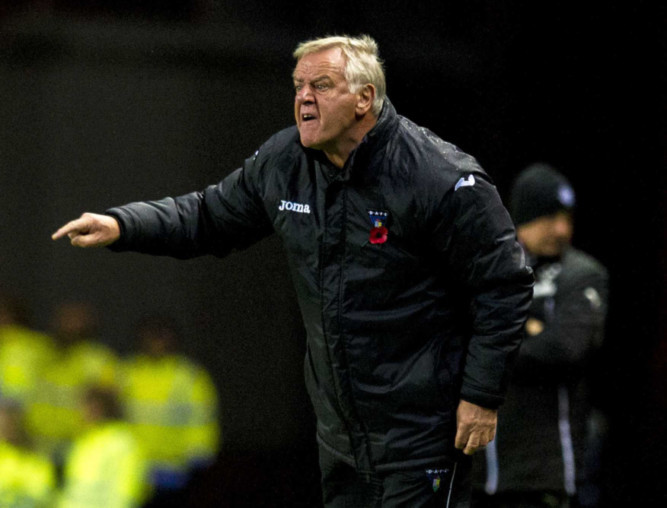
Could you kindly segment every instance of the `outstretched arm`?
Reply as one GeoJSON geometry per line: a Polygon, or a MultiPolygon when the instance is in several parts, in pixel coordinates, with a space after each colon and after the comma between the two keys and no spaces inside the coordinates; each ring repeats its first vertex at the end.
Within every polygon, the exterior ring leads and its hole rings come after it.
{"type": "Polygon", "coordinates": [[[81,217],[66,224],[56,231],[52,236],[52,240],[57,240],[65,236],[68,236],[72,245],[78,247],[86,248],[91,247],[102,247],[110,245],[120,237],[120,228],[116,219],[112,216],[89,213],[84,213],[81,217]]]}

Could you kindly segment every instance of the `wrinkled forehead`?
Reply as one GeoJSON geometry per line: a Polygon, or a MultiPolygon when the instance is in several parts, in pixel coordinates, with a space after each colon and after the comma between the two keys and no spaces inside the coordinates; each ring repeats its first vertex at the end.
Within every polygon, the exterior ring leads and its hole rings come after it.
{"type": "Polygon", "coordinates": [[[344,77],[345,67],[345,58],[340,48],[331,48],[321,51],[304,55],[297,63],[294,70],[293,75],[294,80],[300,80],[313,79],[321,76],[340,77],[344,77]]]}

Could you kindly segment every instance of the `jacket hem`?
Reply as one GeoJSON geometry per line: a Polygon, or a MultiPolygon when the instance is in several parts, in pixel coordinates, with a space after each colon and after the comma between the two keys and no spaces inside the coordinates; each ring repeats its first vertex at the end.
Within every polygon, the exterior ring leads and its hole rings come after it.
{"type": "MultiPolygon", "coordinates": [[[[454,455],[449,455],[443,454],[429,457],[390,462],[385,464],[377,464],[372,466],[373,470],[380,472],[387,472],[416,469],[421,467],[432,466],[444,463],[454,465],[459,459],[454,455]]],[[[350,456],[336,449],[329,444],[318,434],[317,439],[318,444],[328,453],[345,463],[357,469],[355,460],[350,456]]]]}

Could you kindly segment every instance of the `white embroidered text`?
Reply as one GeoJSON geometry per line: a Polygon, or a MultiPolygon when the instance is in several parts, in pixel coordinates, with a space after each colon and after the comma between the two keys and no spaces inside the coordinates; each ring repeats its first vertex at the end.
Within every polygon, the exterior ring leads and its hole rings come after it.
{"type": "Polygon", "coordinates": [[[282,200],[278,210],[283,211],[285,210],[300,213],[311,214],[310,208],[308,204],[297,203],[289,201],[282,200]]]}

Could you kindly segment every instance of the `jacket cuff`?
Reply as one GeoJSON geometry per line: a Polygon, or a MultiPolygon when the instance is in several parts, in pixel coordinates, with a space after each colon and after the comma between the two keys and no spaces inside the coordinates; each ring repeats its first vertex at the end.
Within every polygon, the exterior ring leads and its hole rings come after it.
{"type": "Polygon", "coordinates": [[[118,239],[114,242],[106,247],[108,249],[112,251],[118,252],[126,250],[125,243],[125,239],[127,238],[126,227],[124,222],[121,217],[121,214],[117,213],[115,209],[111,209],[107,210],[103,214],[113,217],[117,222],[119,226],[120,231],[120,235],[118,239]]]}
{"type": "Polygon", "coordinates": [[[472,387],[464,386],[461,389],[460,398],[468,402],[490,409],[498,409],[504,401],[504,397],[500,395],[488,393],[472,387]]]}

